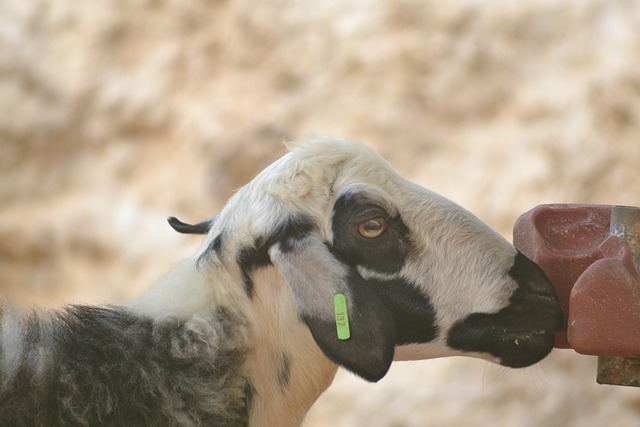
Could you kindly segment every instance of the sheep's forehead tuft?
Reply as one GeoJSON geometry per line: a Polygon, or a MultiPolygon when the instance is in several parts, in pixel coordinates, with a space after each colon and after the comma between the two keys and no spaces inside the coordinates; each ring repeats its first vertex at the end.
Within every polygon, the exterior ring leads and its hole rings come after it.
{"type": "Polygon", "coordinates": [[[331,211],[333,198],[351,184],[369,184],[373,186],[381,186],[394,172],[387,162],[372,149],[362,144],[350,141],[315,137],[294,145],[286,155],[264,170],[251,182],[244,187],[229,201],[220,218],[220,226],[231,225],[236,229],[245,225],[247,233],[252,236],[263,234],[273,228],[275,222],[291,216],[303,216],[318,220],[328,217],[331,211]]]}
{"type": "MultiPolygon", "coordinates": [[[[313,189],[335,189],[349,182],[369,182],[380,181],[380,174],[386,175],[393,171],[389,164],[376,152],[371,148],[363,144],[351,141],[317,137],[305,141],[292,147],[288,155],[273,165],[273,173],[281,178],[281,182],[276,182],[273,189],[277,195],[283,188],[293,190],[294,197],[304,197],[313,189]]],[[[265,174],[270,176],[271,172],[267,169],[265,174]]]]}

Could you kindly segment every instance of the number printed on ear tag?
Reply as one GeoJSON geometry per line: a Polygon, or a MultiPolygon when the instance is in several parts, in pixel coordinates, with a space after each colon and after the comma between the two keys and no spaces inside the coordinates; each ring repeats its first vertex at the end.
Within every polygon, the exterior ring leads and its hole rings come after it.
{"type": "Polygon", "coordinates": [[[345,295],[339,293],[334,296],[334,308],[336,324],[337,331],[337,335],[340,340],[346,340],[350,338],[350,332],[348,315],[347,310],[347,304],[345,295]]]}

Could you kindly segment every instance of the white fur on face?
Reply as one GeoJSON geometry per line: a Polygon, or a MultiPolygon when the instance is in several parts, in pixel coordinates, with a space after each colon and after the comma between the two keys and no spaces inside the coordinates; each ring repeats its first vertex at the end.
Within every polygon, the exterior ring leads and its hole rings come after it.
{"type": "MultiPolygon", "coordinates": [[[[507,305],[517,284],[506,274],[516,252],[512,245],[468,211],[443,197],[403,178],[375,151],[359,143],[323,138],[316,138],[293,146],[289,153],[259,174],[253,181],[238,191],[225,206],[194,259],[206,259],[199,271],[185,273],[189,280],[180,285],[171,285],[173,274],[159,283],[160,290],[146,305],[145,311],[174,311],[182,315],[203,305],[208,298],[214,298],[219,303],[237,305],[243,297],[226,287],[239,287],[236,257],[241,248],[254,247],[257,241],[271,234],[286,218],[303,217],[313,222],[319,239],[330,242],[334,239],[331,223],[333,206],[339,196],[348,192],[365,194],[378,203],[391,215],[399,215],[410,231],[413,248],[401,271],[382,274],[358,265],[356,270],[365,278],[402,278],[416,285],[431,301],[434,307],[439,334],[444,334],[454,323],[475,312],[494,313],[507,305]],[[223,248],[220,254],[208,254],[213,239],[223,236],[223,248]],[[210,284],[219,282],[213,291],[210,284]]],[[[449,351],[435,342],[424,346],[424,358],[449,351]]],[[[328,274],[344,274],[336,271],[328,274]]],[[[176,283],[184,281],[176,277],[176,283]]]]}
{"type": "MultiPolygon", "coordinates": [[[[203,252],[219,233],[226,237],[222,263],[232,270],[235,255],[240,248],[253,245],[263,236],[269,235],[284,219],[298,216],[308,218],[317,226],[317,235],[328,243],[334,239],[331,223],[333,205],[340,195],[349,192],[363,193],[375,200],[391,215],[398,214],[410,230],[413,249],[401,271],[384,274],[386,278],[401,277],[417,285],[424,294],[428,295],[435,309],[438,330],[442,335],[456,322],[475,312],[494,313],[507,305],[516,285],[506,273],[513,262],[515,250],[507,241],[469,212],[447,199],[403,178],[380,156],[369,148],[358,143],[322,138],[317,138],[294,146],[288,154],[258,175],[255,180],[238,191],[226,206],[202,247],[203,252]],[[225,230],[234,230],[231,235],[225,230]]],[[[427,358],[445,353],[460,354],[439,341],[424,346],[423,357],[427,358]]],[[[382,278],[381,273],[369,271],[363,266],[357,266],[359,272],[364,278],[375,277],[382,278]]]]}

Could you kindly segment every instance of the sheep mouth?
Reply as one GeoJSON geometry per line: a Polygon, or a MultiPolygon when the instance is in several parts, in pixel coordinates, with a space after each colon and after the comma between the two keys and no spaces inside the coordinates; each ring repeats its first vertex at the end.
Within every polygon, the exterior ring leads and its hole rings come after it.
{"type": "Polygon", "coordinates": [[[448,332],[447,343],[452,348],[463,351],[487,353],[499,359],[501,365],[514,368],[520,368],[532,365],[545,358],[553,349],[555,342],[555,333],[563,327],[563,316],[560,307],[555,301],[551,302],[541,303],[537,300],[538,304],[512,304],[495,313],[473,313],[463,320],[455,324],[448,332]]]}
{"type": "Polygon", "coordinates": [[[553,350],[555,339],[555,331],[508,331],[501,328],[491,328],[487,330],[479,330],[458,324],[450,332],[448,338],[448,345],[453,348],[465,351],[487,353],[499,359],[501,365],[513,368],[523,368],[534,364],[545,358],[553,350]]]}
{"type": "Polygon", "coordinates": [[[504,334],[499,347],[504,349],[498,357],[500,357],[500,364],[512,368],[523,368],[534,364],[542,360],[552,351],[555,341],[555,332],[548,332],[537,331],[535,332],[515,332],[504,334]]]}

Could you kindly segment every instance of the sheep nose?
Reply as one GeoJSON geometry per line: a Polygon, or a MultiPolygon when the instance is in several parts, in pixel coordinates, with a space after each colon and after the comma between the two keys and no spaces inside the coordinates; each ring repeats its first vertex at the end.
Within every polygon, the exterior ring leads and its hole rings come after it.
{"type": "Polygon", "coordinates": [[[550,281],[545,277],[541,278],[527,280],[524,287],[527,294],[531,295],[557,299],[556,293],[550,281]]]}
{"type": "Polygon", "coordinates": [[[544,272],[537,264],[518,252],[515,258],[514,263],[509,272],[512,277],[525,292],[527,295],[538,296],[555,299],[557,300],[556,292],[552,284],[544,272]]]}

